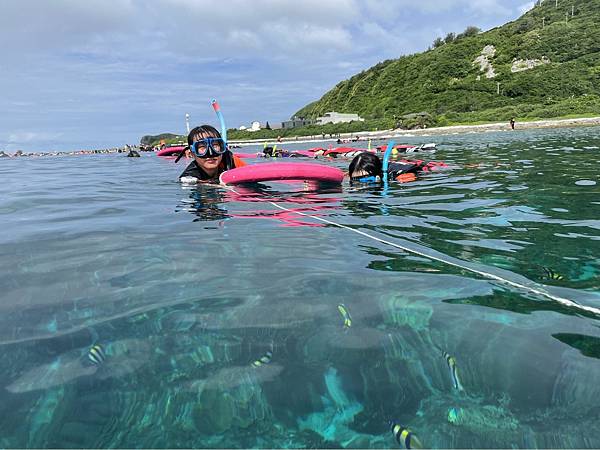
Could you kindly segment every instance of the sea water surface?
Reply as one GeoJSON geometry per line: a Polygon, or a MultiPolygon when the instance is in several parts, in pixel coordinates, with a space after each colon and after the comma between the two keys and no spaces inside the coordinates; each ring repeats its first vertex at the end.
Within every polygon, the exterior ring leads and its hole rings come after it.
{"type": "MultiPolygon", "coordinates": [[[[2,159],[0,165],[3,182],[0,209],[0,447],[250,448],[397,448],[406,444],[403,434],[397,441],[389,423],[411,429],[410,444],[433,448],[600,448],[600,128],[580,128],[406,138],[406,143],[438,142],[438,151],[411,156],[448,163],[449,168],[420,176],[417,182],[379,186],[316,187],[306,184],[271,183],[229,190],[214,186],[182,187],[176,180],[184,165],[149,154],[127,159],[124,154],[2,159]]],[[[346,169],[348,160],[317,161],[346,169]]],[[[285,149],[300,149],[309,145],[278,144],[285,149]]]]}

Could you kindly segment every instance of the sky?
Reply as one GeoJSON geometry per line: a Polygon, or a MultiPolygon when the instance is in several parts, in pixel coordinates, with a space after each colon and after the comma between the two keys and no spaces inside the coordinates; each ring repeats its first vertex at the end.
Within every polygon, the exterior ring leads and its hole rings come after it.
{"type": "Polygon", "coordinates": [[[191,125],[218,124],[209,102],[214,98],[218,99],[229,128],[249,125],[253,121],[276,123],[287,119],[308,103],[318,99],[339,82],[382,61],[426,50],[436,37],[443,37],[450,32],[459,33],[471,25],[487,30],[517,18],[534,3],[522,0],[122,0],[0,0],[0,150],[42,151],[105,148],[138,143],[141,136],[166,132],[185,134],[185,114],[189,112],[191,125]]]}

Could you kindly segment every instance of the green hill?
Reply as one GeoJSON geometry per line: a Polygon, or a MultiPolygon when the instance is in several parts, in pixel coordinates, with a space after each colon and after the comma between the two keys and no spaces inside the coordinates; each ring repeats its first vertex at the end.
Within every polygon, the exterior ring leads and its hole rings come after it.
{"type": "Polygon", "coordinates": [[[393,119],[399,122],[406,114],[425,112],[432,116],[430,122],[440,125],[455,123],[508,120],[512,116],[522,119],[600,114],[600,0],[546,0],[515,21],[482,33],[471,27],[457,38],[450,34],[445,40],[437,39],[433,48],[425,52],[382,62],[338,84],[318,101],[310,103],[294,115],[301,117],[317,117],[329,111],[357,113],[368,119],[393,119]],[[474,63],[477,57],[490,63],[495,76],[488,78],[480,63],[474,63]]]}
{"type": "Polygon", "coordinates": [[[182,139],[185,140],[186,136],[179,136],[172,133],[164,133],[157,135],[144,135],[140,140],[141,145],[157,145],[160,141],[171,142],[182,139]]]}

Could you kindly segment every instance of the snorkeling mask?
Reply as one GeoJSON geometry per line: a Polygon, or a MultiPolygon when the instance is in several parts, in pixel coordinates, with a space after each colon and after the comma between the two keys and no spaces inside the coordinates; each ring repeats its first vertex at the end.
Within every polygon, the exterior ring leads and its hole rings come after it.
{"type": "Polygon", "coordinates": [[[359,177],[352,177],[351,180],[352,182],[367,183],[380,183],[382,179],[378,176],[361,176],[359,177]]]}
{"type": "Polygon", "coordinates": [[[217,157],[225,153],[227,149],[225,141],[222,138],[208,137],[199,140],[193,143],[190,147],[193,154],[198,157],[203,158],[217,157]]]}

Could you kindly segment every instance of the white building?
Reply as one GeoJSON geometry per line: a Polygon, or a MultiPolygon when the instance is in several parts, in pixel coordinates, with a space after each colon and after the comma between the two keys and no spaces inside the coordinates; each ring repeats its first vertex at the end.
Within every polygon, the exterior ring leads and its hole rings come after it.
{"type": "Polygon", "coordinates": [[[359,117],[358,114],[353,114],[339,113],[332,111],[333,112],[328,112],[324,114],[324,116],[316,118],[316,123],[320,125],[330,123],[343,123],[355,121],[364,121],[364,119],[359,117]]]}
{"type": "Polygon", "coordinates": [[[289,129],[290,128],[295,128],[310,125],[315,122],[311,119],[301,118],[295,116],[290,119],[290,120],[282,122],[281,124],[281,128],[289,129]]]}
{"type": "Polygon", "coordinates": [[[281,123],[277,123],[275,122],[272,126],[269,121],[262,123],[258,121],[253,121],[249,127],[247,127],[243,126],[238,129],[253,132],[258,131],[262,129],[281,129],[282,127],[281,123]]]}

